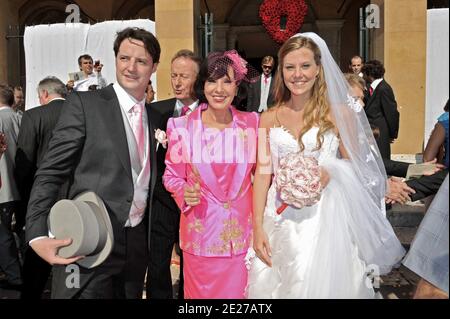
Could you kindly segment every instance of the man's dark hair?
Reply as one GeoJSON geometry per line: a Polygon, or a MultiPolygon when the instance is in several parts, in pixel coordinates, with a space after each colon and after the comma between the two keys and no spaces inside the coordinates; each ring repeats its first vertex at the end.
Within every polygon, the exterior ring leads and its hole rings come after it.
{"type": "Polygon", "coordinates": [[[444,111],[447,112],[449,111],[449,101],[448,99],[444,107],[444,111]]]}
{"type": "Polygon", "coordinates": [[[14,103],[14,93],[13,89],[9,86],[8,85],[0,84],[0,102],[1,104],[5,104],[11,107],[14,103]]]}
{"type": "Polygon", "coordinates": [[[361,70],[364,75],[372,77],[374,79],[378,79],[383,77],[385,73],[385,69],[383,65],[380,61],[376,60],[371,60],[367,62],[366,62],[361,70]]]}
{"type": "Polygon", "coordinates": [[[91,60],[93,63],[93,58],[88,54],[84,54],[80,56],[79,56],[78,60],[78,64],[81,68],[82,59],[89,60],[91,60]]]}
{"type": "Polygon", "coordinates": [[[133,39],[138,40],[143,42],[146,50],[152,57],[154,63],[159,63],[161,48],[160,50],[160,45],[156,37],[151,33],[146,30],[139,28],[127,28],[117,33],[117,34],[114,44],[114,51],[116,58],[121,44],[125,39],[133,39]]]}
{"type": "Polygon", "coordinates": [[[48,76],[39,82],[38,87],[38,92],[40,92],[44,90],[48,92],[50,94],[55,94],[60,96],[64,98],[67,96],[67,90],[66,86],[61,80],[56,77],[52,76],[48,76]]]}

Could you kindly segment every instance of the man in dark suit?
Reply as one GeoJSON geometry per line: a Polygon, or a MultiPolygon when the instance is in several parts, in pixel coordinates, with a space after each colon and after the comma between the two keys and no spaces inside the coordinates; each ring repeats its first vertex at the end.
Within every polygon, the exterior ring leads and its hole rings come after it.
{"type": "Polygon", "coordinates": [[[255,83],[250,84],[248,91],[247,104],[247,111],[252,112],[257,112],[261,113],[266,110],[273,105],[274,101],[273,91],[274,79],[272,75],[272,72],[274,68],[275,62],[274,58],[271,56],[265,56],[262,60],[261,64],[263,72],[258,78],[255,83]]]}
{"type": "MultiPolygon", "coordinates": [[[[54,128],[57,122],[67,94],[67,90],[65,85],[62,81],[55,77],[48,77],[39,82],[38,87],[38,95],[41,106],[32,109],[25,112],[22,118],[21,125],[18,137],[17,150],[15,158],[15,176],[21,198],[20,211],[18,214],[21,218],[17,218],[16,223],[23,225],[26,213],[26,209],[30,195],[36,171],[40,164],[47,149],[54,128]]],[[[51,270],[51,266],[47,262],[43,260],[27,245],[25,252],[23,270],[23,286],[21,298],[25,299],[40,299],[51,270]]],[[[61,190],[59,198],[65,198],[67,189],[67,184],[61,190]]]]}
{"type": "MultiPolygon", "coordinates": [[[[174,244],[178,242],[180,212],[170,193],[163,186],[162,178],[165,168],[166,149],[160,144],[157,151],[158,175],[153,198],[150,259],[148,271],[147,298],[168,299],[173,298],[171,273],[170,271],[171,256],[174,244]]],[[[160,101],[152,103],[150,107],[150,115],[159,119],[158,129],[165,131],[169,118],[185,115],[192,111],[199,105],[193,89],[200,67],[200,59],[188,50],[180,50],[173,56],[171,64],[171,84],[175,98],[160,101]]],[[[180,277],[178,297],[183,298],[182,258],[180,255],[180,277]]]]}
{"type": "Polygon", "coordinates": [[[364,64],[362,71],[368,87],[366,92],[365,105],[364,109],[370,124],[375,126],[380,130],[380,135],[377,141],[378,147],[383,158],[387,158],[390,159],[391,153],[390,144],[398,137],[399,123],[399,113],[397,109],[397,105],[393,91],[391,87],[383,78],[385,71],[383,64],[377,60],[371,60],[364,64]]]}
{"type": "Polygon", "coordinates": [[[141,298],[148,259],[151,203],[156,177],[156,163],[154,133],[153,127],[144,105],[146,88],[152,73],[156,71],[160,55],[159,41],[149,32],[138,28],[127,28],[118,33],[114,45],[116,61],[116,83],[98,91],[72,93],[64,105],[43,160],[37,171],[28,206],[26,225],[26,239],[39,256],[53,265],[52,298],[141,298]],[[102,199],[108,211],[113,230],[114,244],[112,252],[101,265],[89,269],[76,265],[66,268],[66,264],[71,264],[84,257],[63,258],[57,255],[58,249],[71,243],[71,238],[58,239],[48,238],[47,218],[50,209],[57,200],[60,186],[72,175],[68,196],[70,200],[84,191],[93,191],[102,199]],[[66,285],[74,275],[78,278],[75,285],[66,285]]]}

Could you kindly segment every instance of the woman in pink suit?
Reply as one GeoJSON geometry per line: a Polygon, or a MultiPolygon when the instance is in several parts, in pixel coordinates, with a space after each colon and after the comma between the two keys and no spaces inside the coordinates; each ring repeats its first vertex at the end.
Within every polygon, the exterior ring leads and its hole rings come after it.
{"type": "Polygon", "coordinates": [[[256,141],[259,118],[257,114],[240,112],[234,106],[238,101],[238,87],[244,81],[250,82],[257,78],[257,72],[249,67],[245,61],[234,51],[210,53],[202,65],[195,87],[201,104],[196,110],[186,116],[169,119],[167,126],[167,132],[169,147],[166,157],[166,168],[163,179],[166,189],[171,192],[181,211],[180,230],[180,246],[183,251],[184,265],[184,294],[186,299],[207,299],[243,298],[247,280],[247,271],[244,258],[251,241],[252,199],[252,187],[251,176],[256,162],[256,141]]]}

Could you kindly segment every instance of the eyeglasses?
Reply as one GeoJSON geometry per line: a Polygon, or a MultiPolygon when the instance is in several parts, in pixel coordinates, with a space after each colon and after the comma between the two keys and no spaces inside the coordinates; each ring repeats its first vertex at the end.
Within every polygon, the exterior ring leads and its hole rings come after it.
{"type": "Polygon", "coordinates": [[[262,68],[265,69],[271,69],[274,67],[267,65],[262,65],[262,68]]]}

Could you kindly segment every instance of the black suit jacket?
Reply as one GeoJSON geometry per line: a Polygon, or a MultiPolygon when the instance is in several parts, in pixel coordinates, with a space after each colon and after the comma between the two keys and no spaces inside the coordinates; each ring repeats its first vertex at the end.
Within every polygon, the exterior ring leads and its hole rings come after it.
{"type": "MultiPolygon", "coordinates": [[[[69,191],[69,199],[85,191],[93,191],[103,200],[108,210],[113,227],[115,244],[114,250],[125,249],[126,237],[124,226],[127,221],[134,193],[129,151],[120,106],[112,85],[101,90],[89,92],[73,92],[68,98],[61,111],[61,115],[53,133],[46,153],[37,171],[28,207],[26,226],[26,237],[27,241],[39,236],[48,236],[47,218],[50,209],[57,199],[59,189],[64,181],[73,173],[73,178],[69,191]]],[[[156,166],[154,130],[149,120],[149,138],[151,169],[147,213],[151,212],[152,195],[156,179],[156,166]]],[[[149,232],[151,226],[149,221],[149,232]]]]}
{"type": "Polygon", "coordinates": [[[410,196],[412,201],[416,201],[424,198],[428,196],[436,194],[446,177],[448,173],[448,168],[440,171],[430,176],[423,176],[419,178],[410,180],[405,183],[416,191],[416,193],[410,196]]]}
{"type": "Polygon", "coordinates": [[[397,109],[397,105],[393,91],[390,85],[383,79],[376,88],[371,96],[367,95],[369,90],[366,91],[366,100],[364,109],[368,119],[369,123],[379,128],[380,132],[380,135],[377,141],[380,151],[383,157],[390,158],[390,140],[398,137],[399,123],[399,113],[397,109]]]}
{"type": "MultiPolygon", "coordinates": [[[[262,76],[264,75],[260,75],[255,83],[252,83],[249,85],[247,101],[247,108],[246,110],[250,112],[258,112],[259,107],[261,98],[261,84],[262,76]]],[[[274,80],[275,80],[273,75],[272,77],[269,89],[269,93],[267,101],[267,106],[269,107],[273,106],[274,102],[273,90],[274,80]]]]}
{"type": "MultiPolygon", "coordinates": [[[[160,145],[158,148],[156,156],[157,160],[157,170],[158,172],[157,177],[156,184],[153,196],[155,200],[159,200],[164,206],[172,211],[179,211],[178,207],[173,199],[171,195],[165,188],[162,181],[162,177],[164,173],[165,169],[165,158],[167,150],[160,145]]],[[[163,131],[166,131],[168,119],[174,116],[174,112],[176,103],[176,99],[174,98],[165,100],[159,101],[152,103],[148,106],[149,112],[151,117],[158,119],[158,123],[154,123],[156,128],[158,128],[163,131]]]]}
{"type": "Polygon", "coordinates": [[[391,176],[406,177],[408,168],[410,164],[408,163],[390,160],[390,159],[383,158],[383,161],[387,175],[391,176]]]}
{"type": "Polygon", "coordinates": [[[47,149],[53,130],[57,123],[64,100],[57,99],[45,105],[34,108],[23,113],[20,130],[18,135],[17,150],[15,158],[15,176],[21,198],[26,204],[28,202],[36,171],[40,164],[47,149]]]}

